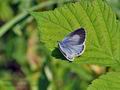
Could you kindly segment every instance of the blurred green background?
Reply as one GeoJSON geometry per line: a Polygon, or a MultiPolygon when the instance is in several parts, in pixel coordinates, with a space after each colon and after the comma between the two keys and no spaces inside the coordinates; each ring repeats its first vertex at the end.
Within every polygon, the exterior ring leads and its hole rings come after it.
{"type": "MultiPolygon", "coordinates": [[[[37,30],[37,26],[32,16],[30,16],[29,12],[32,11],[43,11],[52,10],[65,4],[68,3],[79,1],[80,0],[0,0],[0,90],[86,90],[86,89],[91,82],[91,81],[95,79],[100,75],[106,72],[107,72],[108,68],[98,66],[94,65],[83,65],[72,63],[67,62],[67,61],[63,62],[59,61],[51,60],[47,54],[47,50],[44,50],[44,46],[38,41],[40,41],[39,34],[37,30]]],[[[120,0],[106,0],[116,14],[118,21],[120,18],[120,0]]]]}

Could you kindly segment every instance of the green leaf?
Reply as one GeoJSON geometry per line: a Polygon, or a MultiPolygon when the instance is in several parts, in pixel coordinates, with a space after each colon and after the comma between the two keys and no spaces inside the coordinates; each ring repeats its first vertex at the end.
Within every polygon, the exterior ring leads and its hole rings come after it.
{"type": "Polygon", "coordinates": [[[65,6],[56,9],[52,11],[40,12],[33,12],[32,14],[35,18],[38,24],[39,29],[41,34],[41,41],[43,42],[50,52],[50,53],[54,60],[59,59],[63,59],[57,47],[58,47],[58,41],[60,41],[69,33],[81,27],[85,28],[86,32],[87,32],[86,47],[84,54],[80,56],[81,57],[75,59],[75,62],[80,63],[98,64],[100,65],[111,66],[120,64],[120,23],[116,20],[116,16],[106,2],[101,0],[82,0],[79,2],[74,3],[63,5],[65,6]]]}
{"type": "Polygon", "coordinates": [[[9,0],[5,0],[4,2],[1,0],[0,1],[0,19],[4,21],[7,21],[13,18],[13,14],[14,15],[11,7],[10,6],[9,0]]]}
{"type": "Polygon", "coordinates": [[[87,90],[120,90],[120,72],[111,72],[109,73],[108,73],[105,75],[100,76],[100,78],[93,81],[91,85],[89,86],[87,90]]]}

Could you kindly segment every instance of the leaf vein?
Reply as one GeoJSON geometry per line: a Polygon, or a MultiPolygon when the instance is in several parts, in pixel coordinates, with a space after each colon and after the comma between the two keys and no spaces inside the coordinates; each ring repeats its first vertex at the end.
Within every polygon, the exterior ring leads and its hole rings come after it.
{"type": "Polygon", "coordinates": [[[87,12],[83,7],[80,2],[81,7],[86,14],[86,15],[88,18],[91,24],[91,25],[93,28],[96,35],[99,47],[102,46],[100,44],[100,40],[96,31],[95,28],[94,24],[92,22],[91,18],[87,12]]]}
{"type": "Polygon", "coordinates": [[[42,16],[41,17],[50,22],[60,27],[61,27],[66,30],[70,31],[68,28],[64,27],[61,25],[56,23],[51,20],[50,19],[49,17],[49,21],[46,17],[42,16]]]}
{"type": "MultiPolygon", "coordinates": [[[[112,56],[113,56],[112,48],[112,44],[111,41],[112,43],[111,37],[109,31],[109,29],[106,23],[103,13],[101,13],[102,15],[103,21],[107,30],[108,36],[109,38],[110,48],[112,56]]],[[[101,12],[102,12],[101,7],[100,9],[100,5],[98,1],[99,0],[96,0],[98,4],[98,6],[101,12]]]]}

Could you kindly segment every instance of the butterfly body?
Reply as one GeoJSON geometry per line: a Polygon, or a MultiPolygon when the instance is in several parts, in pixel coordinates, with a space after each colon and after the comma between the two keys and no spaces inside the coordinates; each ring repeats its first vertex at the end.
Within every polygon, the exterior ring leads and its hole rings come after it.
{"type": "Polygon", "coordinates": [[[78,29],[72,32],[68,35],[61,41],[58,43],[59,49],[64,56],[65,56],[67,60],[72,61],[75,59],[73,58],[80,56],[84,51],[85,47],[85,43],[86,33],[84,29],[83,28],[79,28],[81,29],[78,29]]]}

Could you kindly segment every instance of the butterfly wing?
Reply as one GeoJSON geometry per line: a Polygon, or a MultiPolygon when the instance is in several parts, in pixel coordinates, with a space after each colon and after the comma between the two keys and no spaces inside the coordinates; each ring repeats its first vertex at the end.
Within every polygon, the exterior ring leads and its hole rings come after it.
{"type": "Polygon", "coordinates": [[[83,28],[79,28],[81,29],[78,29],[68,35],[66,35],[68,36],[64,38],[62,42],[66,44],[75,45],[80,45],[84,43],[85,42],[86,34],[84,29],[83,28]]]}
{"type": "Polygon", "coordinates": [[[72,46],[70,45],[69,47],[75,55],[75,56],[79,56],[84,52],[85,46],[84,44],[80,45],[76,45],[72,46]]]}
{"type": "Polygon", "coordinates": [[[74,59],[74,57],[79,56],[84,52],[85,47],[84,43],[83,45],[73,45],[75,46],[68,45],[64,45],[61,43],[59,43],[59,48],[61,52],[69,61],[73,61],[74,59]]]}
{"type": "Polygon", "coordinates": [[[71,33],[66,37],[65,37],[63,41],[59,42],[59,48],[60,50],[63,54],[69,61],[73,61],[74,57],[81,55],[83,53],[85,46],[84,44],[85,40],[85,34],[86,34],[84,29],[82,28],[79,29],[71,33]]]}
{"type": "Polygon", "coordinates": [[[64,46],[60,41],[59,45],[58,43],[59,49],[64,56],[65,56],[67,60],[72,61],[74,60],[75,55],[71,48],[66,46],[64,46]]]}

